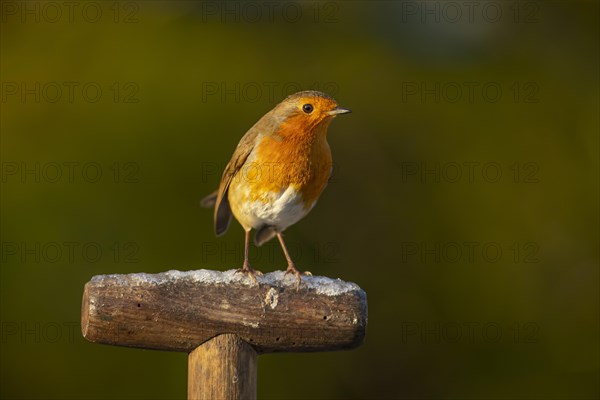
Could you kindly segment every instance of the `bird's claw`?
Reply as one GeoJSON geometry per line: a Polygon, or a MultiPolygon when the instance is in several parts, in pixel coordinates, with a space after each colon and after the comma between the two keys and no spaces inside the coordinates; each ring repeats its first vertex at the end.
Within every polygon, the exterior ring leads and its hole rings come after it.
{"type": "Polygon", "coordinates": [[[288,267],[286,270],[284,274],[284,278],[289,274],[294,274],[296,277],[297,282],[296,285],[296,289],[298,292],[301,281],[301,276],[303,275],[308,276],[312,276],[312,274],[310,271],[306,271],[302,272],[296,268],[295,267],[294,265],[288,265],[288,267]]]}
{"type": "Polygon", "coordinates": [[[239,269],[236,270],[235,273],[240,273],[247,274],[252,280],[256,285],[258,285],[258,281],[256,277],[257,276],[262,276],[263,274],[261,271],[253,269],[249,264],[245,263],[244,263],[243,267],[239,269]]]}

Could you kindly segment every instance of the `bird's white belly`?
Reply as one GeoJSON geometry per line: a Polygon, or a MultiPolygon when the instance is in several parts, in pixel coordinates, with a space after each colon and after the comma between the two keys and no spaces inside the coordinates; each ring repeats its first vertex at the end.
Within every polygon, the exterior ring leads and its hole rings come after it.
{"type": "Polygon", "coordinates": [[[264,195],[263,199],[252,201],[246,201],[239,205],[237,212],[236,218],[245,224],[255,229],[258,229],[265,225],[272,226],[278,231],[282,231],[294,224],[304,217],[310,210],[314,204],[307,208],[304,207],[302,195],[291,184],[288,188],[280,192],[270,192],[264,195]]]}

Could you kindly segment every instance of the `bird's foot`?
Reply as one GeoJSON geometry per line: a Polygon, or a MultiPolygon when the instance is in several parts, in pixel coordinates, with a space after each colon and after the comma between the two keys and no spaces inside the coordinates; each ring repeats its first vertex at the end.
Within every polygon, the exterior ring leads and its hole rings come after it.
{"type": "Polygon", "coordinates": [[[248,262],[244,262],[244,263],[243,267],[237,270],[236,269],[236,273],[240,273],[247,274],[253,281],[258,286],[258,282],[256,276],[262,276],[263,274],[261,271],[253,269],[248,262]]]}
{"type": "Polygon", "coordinates": [[[296,290],[299,290],[299,288],[301,281],[301,276],[303,275],[308,276],[312,276],[312,273],[309,271],[305,271],[303,272],[297,269],[294,264],[289,264],[284,274],[284,279],[287,274],[294,274],[296,277],[297,282],[296,286],[296,290]]]}

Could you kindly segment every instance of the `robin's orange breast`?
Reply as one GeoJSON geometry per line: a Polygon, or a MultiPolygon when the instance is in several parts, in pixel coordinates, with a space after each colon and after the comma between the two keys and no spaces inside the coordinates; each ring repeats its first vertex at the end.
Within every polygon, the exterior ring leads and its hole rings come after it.
{"type": "Polygon", "coordinates": [[[258,229],[264,225],[273,226],[282,231],[305,216],[312,208],[326,186],[331,172],[332,164],[331,152],[325,136],[327,126],[319,127],[311,130],[289,121],[283,124],[275,135],[258,135],[255,147],[242,168],[232,180],[228,194],[232,212],[245,228],[258,229]]]}

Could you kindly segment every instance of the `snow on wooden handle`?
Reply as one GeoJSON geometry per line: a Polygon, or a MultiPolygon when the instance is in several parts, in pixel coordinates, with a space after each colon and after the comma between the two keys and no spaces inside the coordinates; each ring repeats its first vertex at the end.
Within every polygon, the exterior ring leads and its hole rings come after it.
{"type": "Polygon", "coordinates": [[[302,283],[297,291],[295,277],[279,271],[259,276],[257,285],[246,275],[228,271],[197,270],[185,272],[173,271],[157,274],[104,275],[94,277],[85,286],[82,305],[82,334],[89,341],[114,345],[152,349],[190,352],[206,341],[220,334],[233,333],[253,347],[257,352],[324,351],[355,348],[362,343],[367,323],[367,301],[365,292],[355,284],[325,277],[302,277],[302,283]]]}

